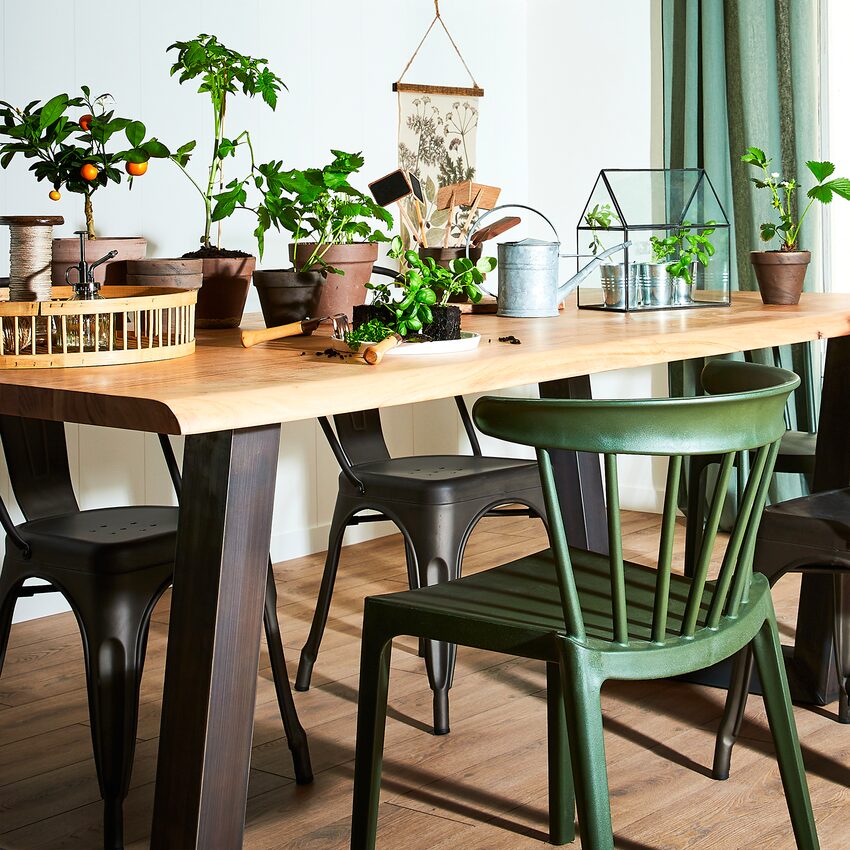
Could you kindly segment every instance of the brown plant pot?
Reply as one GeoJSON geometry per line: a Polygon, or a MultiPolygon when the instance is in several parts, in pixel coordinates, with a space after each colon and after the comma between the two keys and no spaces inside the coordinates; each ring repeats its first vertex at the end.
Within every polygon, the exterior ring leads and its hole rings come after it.
{"type": "Polygon", "coordinates": [[[298,272],[294,270],[256,270],[252,279],[258,294],[266,327],[273,327],[322,315],[317,310],[325,279],[325,273],[318,271],[298,272]]]}
{"type": "Polygon", "coordinates": [[[126,285],[178,288],[188,290],[201,288],[203,280],[203,261],[199,259],[171,258],[154,258],[138,260],[128,260],[126,264],[126,285]]]}
{"type": "MultiPolygon", "coordinates": [[[[125,283],[127,271],[127,261],[142,259],[146,256],[147,243],[144,237],[100,237],[94,240],[85,240],[86,261],[90,263],[100,258],[112,250],[118,250],[117,256],[94,270],[95,281],[112,285],[121,285],[125,283]]],[[[79,264],[80,258],[79,242],[78,237],[54,238],[52,249],[52,284],[57,285],[66,285],[65,271],[69,268],[79,264]]],[[[75,280],[75,272],[70,277],[75,280]]]]}
{"type": "Polygon", "coordinates": [[[251,255],[243,257],[203,258],[203,283],[199,291],[195,317],[195,327],[203,329],[220,329],[239,327],[257,260],[251,255]]]}
{"type": "Polygon", "coordinates": [[[761,252],[753,251],[750,255],[763,302],[768,305],[795,305],[799,303],[807,269],[811,256],[810,251],[798,251],[794,252],[772,251],[761,252]]]}
{"type": "MultiPolygon", "coordinates": [[[[351,317],[354,304],[363,304],[366,294],[365,284],[369,281],[378,253],[378,243],[353,243],[344,245],[332,245],[323,256],[323,262],[344,272],[344,274],[328,274],[323,287],[317,310],[320,316],[343,313],[351,317]]],[[[289,252],[295,268],[302,269],[316,248],[316,243],[300,243],[296,246],[290,245],[289,252]]]]}
{"type": "MultiPolygon", "coordinates": [[[[465,246],[452,246],[450,247],[419,247],[418,252],[421,259],[432,257],[438,266],[449,269],[452,261],[459,258],[467,256],[465,246]]],[[[482,246],[469,246],[469,258],[474,264],[482,257],[482,246]]],[[[469,299],[465,293],[457,293],[449,297],[449,303],[467,303],[469,299]]],[[[442,290],[437,290],[438,297],[442,296],[442,290]]]]}

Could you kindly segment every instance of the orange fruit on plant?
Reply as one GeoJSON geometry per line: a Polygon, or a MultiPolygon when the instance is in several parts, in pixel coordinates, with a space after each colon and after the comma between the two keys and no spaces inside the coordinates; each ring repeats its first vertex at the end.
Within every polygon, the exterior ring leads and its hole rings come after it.
{"type": "Polygon", "coordinates": [[[98,177],[99,171],[97,167],[90,163],[86,163],[81,167],[80,172],[81,176],[86,180],[90,182],[94,180],[98,177]]]}
{"type": "Polygon", "coordinates": [[[140,176],[146,173],[148,166],[148,162],[147,161],[139,163],[131,162],[126,163],[126,172],[132,176],[140,176]]]}
{"type": "Polygon", "coordinates": [[[55,189],[49,192],[49,198],[54,201],[60,200],[61,196],[60,192],[55,189]]]}
{"type": "Polygon", "coordinates": [[[91,126],[91,122],[93,119],[93,115],[89,114],[84,114],[80,119],[79,124],[82,130],[88,132],[91,126]]]}

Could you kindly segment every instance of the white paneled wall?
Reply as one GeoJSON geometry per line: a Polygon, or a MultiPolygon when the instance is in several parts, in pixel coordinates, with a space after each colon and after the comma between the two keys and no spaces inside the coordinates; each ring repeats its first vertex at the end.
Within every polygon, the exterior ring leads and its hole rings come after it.
{"type": "MultiPolygon", "coordinates": [[[[243,0],[239,5],[219,0],[124,0],[119,4],[88,0],[34,4],[26,0],[3,0],[0,13],[0,99],[22,104],[85,85],[114,94],[118,114],[143,119],[150,132],[174,148],[193,137],[199,140],[191,170],[201,176],[209,152],[210,106],[191,84],[181,86],[169,75],[167,45],[207,31],[239,51],[266,57],[288,86],[274,114],[261,103],[234,97],[228,113],[228,130],[250,129],[259,161],[277,157],[297,168],[323,164],[332,148],[363,151],[367,162],[362,185],[395,167],[397,109],[391,87],[434,12],[430,0],[371,0],[365,4],[338,0],[243,0]]],[[[590,5],[546,0],[442,0],[442,12],[484,91],[478,140],[478,172],[482,181],[503,186],[502,200],[537,203],[562,222],[566,243],[596,170],[603,165],[651,164],[653,74],[650,44],[654,2],[605,1],[606,15],[590,5]],[[623,108],[631,110],[628,134],[623,132],[623,108]]],[[[272,548],[275,559],[324,549],[339,473],[317,425],[311,421],[283,426],[272,548]]],[[[194,189],[172,164],[155,161],[131,191],[112,187],[95,195],[95,221],[101,235],[146,235],[150,256],[177,256],[196,247],[202,227],[202,206],[194,189]]],[[[74,481],[82,506],[171,501],[170,487],[155,436],[75,426],[66,427],[74,481]]],[[[388,409],[384,417],[390,449],[396,454],[453,451],[466,445],[451,401],[388,409]]],[[[83,224],[80,198],[66,193],[56,205],[47,200],[48,185],[34,183],[20,162],[0,175],[0,214],[62,213],[65,236],[83,224]]],[[[406,77],[410,82],[463,83],[446,41],[438,31],[406,77]]],[[[222,246],[254,250],[251,219],[238,214],[224,223],[222,246]]],[[[634,383],[599,381],[603,393],[662,390],[650,373],[634,383]]],[[[267,269],[286,265],[286,240],[272,236],[262,263],[267,269]]],[[[18,619],[54,611],[52,595],[19,603],[18,619]]],[[[640,500],[654,486],[639,469],[631,482],[640,500]]],[[[0,275],[7,274],[8,231],[0,227],[0,275]]],[[[349,531],[351,541],[386,530],[370,525],[349,531]]],[[[253,293],[247,309],[259,309],[253,293]]],[[[10,496],[5,477],[0,492],[10,496]]]]}

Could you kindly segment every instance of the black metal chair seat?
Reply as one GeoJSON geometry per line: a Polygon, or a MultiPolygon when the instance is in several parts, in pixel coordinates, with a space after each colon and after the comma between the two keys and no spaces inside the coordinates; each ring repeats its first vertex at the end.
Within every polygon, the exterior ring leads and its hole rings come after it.
{"type": "MultiPolygon", "coordinates": [[[[97,509],[43,518],[17,525],[18,533],[29,546],[38,563],[52,565],[63,569],[104,574],[126,573],[149,568],[153,565],[173,563],[175,554],[178,508],[164,506],[136,506],[97,509]]],[[[20,549],[7,537],[6,551],[7,557],[21,557],[20,549]]]]}
{"type": "MultiPolygon", "coordinates": [[[[381,499],[421,504],[451,504],[477,498],[484,492],[492,493],[502,487],[506,495],[528,490],[539,491],[539,477],[536,461],[506,458],[475,456],[439,455],[395,458],[354,465],[352,471],[365,489],[366,496],[373,491],[380,494],[381,499]]],[[[339,476],[340,492],[345,495],[357,496],[362,494],[345,473],[339,476]]]]}
{"type": "MultiPolygon", "coordinates": [[[[833,555],[846,564],[850,558],[850,489],[844,488],[816,493],[770,506],[765,512],[759,531],[759,545],[763,547],[771,543],[784,543],[794,547],[797,562],[811,558],[811,564],[822,563],[833,555]]],[[[782,560],[783,565],[789,564],[790,549],[782,560]]]]}

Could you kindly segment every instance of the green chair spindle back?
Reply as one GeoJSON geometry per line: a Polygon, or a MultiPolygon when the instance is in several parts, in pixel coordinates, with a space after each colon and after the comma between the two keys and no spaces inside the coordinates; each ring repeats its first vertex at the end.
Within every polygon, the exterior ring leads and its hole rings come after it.
{"type": "Polygon", "coordinates": [[[784,411],[787,399],[800,382],[794,373],[773,367],[729,361],[711,361],[703,372],[703,384],[709,395],[693,398],[638,400],[534,400],[485,397],[476,402],[473,414],[477,426],[485,434],[536,448],[548,514],[551,519],[550,536],[568,635],[583,642],[587,638],[550,456],[551,449],[600,453],[604,459],[609,545],[608,568],[610,574],[612,609],[611,633],[613,642],[627,646],[637,639],[659,644],[692,637],[702,628],[717,628],[724,616],[735,617],[748,596],[755,539],[781,437],[785,431],[784,411]],[[669,458],[650,635],[630,635],[617,474],[619,455],[645,455],[669,458]],[[722,458],[687,599],[680,601],[675,619],[669,617],[677,495],[684,457],[709,453],[722,458]],[[725,495],[737,453],[756,452],[709,602],[705,593],[725,495]]]}

